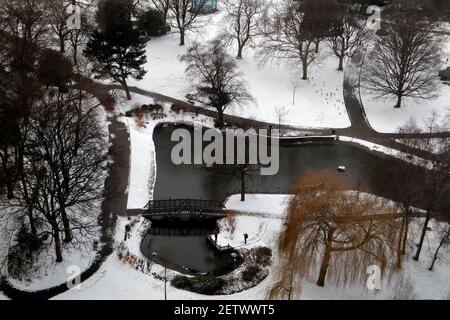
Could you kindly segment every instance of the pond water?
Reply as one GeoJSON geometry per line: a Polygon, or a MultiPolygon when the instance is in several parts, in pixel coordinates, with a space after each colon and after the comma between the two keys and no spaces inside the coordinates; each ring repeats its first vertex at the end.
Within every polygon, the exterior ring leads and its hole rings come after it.
{"type": "MultiPolygon", "coordinates": [[[[338,142],[334,144],[315,144],[292,146],[280,146],[280,168],[278,174],[273,176],[261,176],[258,171],[248,179],[246,188],[248,193],[288,193],[294,183],[309,170],[328,170],[332,172],[337,172],[337,166],[346,166],[346,172],[340,174],[347,185],[356,188],[359,184],[360,190],[372,190],[373,180],[379,167],[384,160],[368,152],[353,146],[338,142]]],[[[157,174],[154,195],[154,200],[173,198],[187,198],[213,200],[224,200],[228,195],[240,193],[240,178],[225,176],[224,171],[224,166],[210,168],[200,165],[174,165],[171,160],[171,150],[178,142],[171,142],[171,133],[180,126],[170,125],[165,127],[161,126],[156,128],[154,134],[157,162],[157,174]]],[[[189,130],[193,128],[182,126],[189,130]]]]}
{"type": "Polygon", "coordinates": [[[158,228],[156,232],[151,228],[146,235],[141,245],[141,249],[143,254],[174,269],[184,272],[185,271],[201,273],[208,272],[219,272],[230,269],[233,264],[233,258],[228,254],[218,254],[208,242],[206,237],[210,234],[209,229],[194,229],[194,232],[180,231],[180,229],[158,228]],[[157,254],[156,258],[153,253],[157,254]]]}
{"type": "MultiPolygon", "coordinates": [[[[370,190],[378,167],[382,163],[383,159],[356,147],[340,143],[329,145],[325,144],[294,146],[288,147],[280,145],[280,170],[276,176],[260,176],[259,171],[247,181],[247,193],[288,193],[292,185],[308,170],[329,170],[337,173],[337,166],[345,166],[347,170],[341,174],[346,184],[355,188],[359,186],[361,190],[370,190]]],[[[154,132],[157,162],[157,175],[153,199],[186,198],[212,200],[224,200],[228,195],[240,193],[240,181],[238,177],[231,177],[224,175],[228,171],[222,167],[207,168],[201,165],[174,165],[171,160],[171,150],[178,142],[171,142],[171,133],[180,126],[175,125],[157,126],[154,132]]],[[[151,228],[143,241],[141,248],[144,254],[149,257],[155,258],[154,252],[166,265],[181,269],[185,267],[200,272],[213,272],[227,267],[232,263],[230,255],[217,255],[214,249],[207,243],[206,236],[213,231],[206,229],[200,232],[183,234],[175,229],[163,229],[151,228]]],[[[192,131],[192,127],[182,126],[192,131]]]]}

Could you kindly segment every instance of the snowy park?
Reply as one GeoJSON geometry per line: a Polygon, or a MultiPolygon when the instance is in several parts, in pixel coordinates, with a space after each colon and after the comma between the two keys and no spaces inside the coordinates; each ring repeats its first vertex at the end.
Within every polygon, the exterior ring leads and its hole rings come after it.
{"type": "Polygon", "coordinates": [[[4,0],[0,5],[0,157],[0,300],[257,300],[450,300],[450,11],[443,1],[418,0],[410,6],[401,1],[267,0],[86,0],[78,1],[4,0]]]}

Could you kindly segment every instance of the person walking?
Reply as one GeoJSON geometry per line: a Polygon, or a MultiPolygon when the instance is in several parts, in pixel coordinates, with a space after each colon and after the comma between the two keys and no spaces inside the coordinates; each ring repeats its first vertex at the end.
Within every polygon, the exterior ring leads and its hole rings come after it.
{"type": "Polygon", "coordinates": [[[125,227],[125,234],[124,241],[125,241],[129,238],[129,234],[131,230],[131,227],[128,223],[125,227]]]}
{"type": "Polygon", "coordinates": [[[244,241],[246,245],[247,243],[248,235],[246,232],[244,235],[244,241]]]}

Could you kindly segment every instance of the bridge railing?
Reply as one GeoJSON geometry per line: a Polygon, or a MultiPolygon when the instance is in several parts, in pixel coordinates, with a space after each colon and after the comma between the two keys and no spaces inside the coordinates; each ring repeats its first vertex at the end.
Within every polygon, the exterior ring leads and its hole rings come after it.
{"type": "Polygon", "coordinates": [[[187,211],[193,213],[220,213],[224,211],[224,203],[219,201],[206,200],[190,199],[171,199],[167,200],[154,200],[150,201],[145,207],[149,214],[159,214],[179,212],[183,211],[187,211]]]}

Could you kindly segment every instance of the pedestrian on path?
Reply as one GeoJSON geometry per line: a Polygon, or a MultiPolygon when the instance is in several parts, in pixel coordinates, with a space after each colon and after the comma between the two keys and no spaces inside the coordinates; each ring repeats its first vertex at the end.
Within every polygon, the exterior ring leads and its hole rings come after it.
{"type": "Polygon", "coordinates": [[[248,235],[246,232],[244,235],[244,241],[246,245],[247,243],[248,235]]]}
{"type": "Polygon", "coordinates": [[[129,238],[129,234],[131,230],[131,227],[128,223],[125,227],[125,234],[124,241],[125,241],[129,238]]]}

